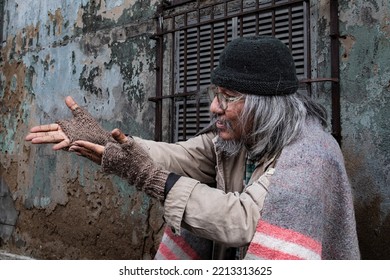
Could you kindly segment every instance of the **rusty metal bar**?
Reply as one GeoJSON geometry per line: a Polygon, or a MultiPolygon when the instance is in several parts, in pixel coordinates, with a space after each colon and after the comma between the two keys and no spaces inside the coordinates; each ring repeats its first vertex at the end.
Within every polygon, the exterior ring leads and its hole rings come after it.
{"type": "Polygon", "coordinates": [[[291,5],[288,9],[289,26],[289,48],[292,52],[292,41],[293,37],[292,33],[293,35],[292,28],[292,8],[291,5]]]}
{"type": "MultiPolygon", "coordinates": [[[[156,69],[155,67],[156,73],[156,98],[161,98],[163,94],[162,86],[163,76],[163,36],[153,36],[152,39],[156,40],[156,69]]],[[[162,99],[155,103],[155,138],[154,136],[155,141],[162,141],[162,99]]],[[[161,32],[163,28],[163,22],[162,13],[164,8],[164,4],[160,4],[158,8],[159,17],[156,17],[157,24],[157,33],[161,32]]]]}
{"type": "MultiPolygon", "coordinates": [[[[186,28],[184,31],[184,70],[183,68],[184,73],[186,73],[187,73],[187,64],[188,60],[187,59],[188,35],[188,31],[186,28]]],[[[183,104],[183,136],[185,140],[186,138],[186,130],[187,122],[186,124],[187,118],[187,99],[185,96],[183,104]]],[[[184,82],[183,86],[185,93],[187,90],[187,75],[185,74],[184,76],[184,82]]],[[[184,21],[186,27],[188,24],[188,13],[185,13],[184,21]]]]}
{"type": "Polygon", "coordinates": [[[189,97],[194,96],[200,92],[196,91],[190,91],[192,92],[181,93],[177,93],[169,95],[166,95],[158,97],[152,97],[148,98],[149,101],[154,102],[160,102],[158,101],[166,99],[181,98],[185,98],[189,97]]]}
{"type": "MultiPolygon", "coordinates": [[[[186,26],[163,31],[160,33],[155,34],[159,36],[191,28],[196,27],[199,25],[215,23],[219,22],[223,22],[229,19],[236,17],[240,17],[254,15],[262,11],[266,11],[273,10],[284,7],[288,7],[295,4],[300,4],[304,2],[306,2],[306,0],[292,0],[289,2],[282,2],[277,4],[275,3],[272,5],[251,10],[245,12],[237,13],[231,15],[227,15],[227,3],[231,2],[233,1],[226,1],[222,2],[225,6],[225,12],[226,12],[225,16],[217,19],[202,22],[202,23],[193,24],[186,26]]],[[[206,5],[201,8],[210,8],[215,6],[215,4],[210,4],[212,5],[206,5]]],[[[178,16],[192,11],[187,11],[180,14],[180,13],[174,16],[178,16]]],[[[171,18],[172,16],[173,15],[165,17],[165,19],[171,18]]]]}
{"type": "Polygon", "coordinates": [[[225,17],[224,24],[224,39],[225,45],[228,41],[228,24],[227,26],[228,20],[228,15],[227,17],[228,13],[227,12],[228,8],[227,3],[229,2],[225,1],[224,6],[224,19],[225,17]]]}
{"type": "MultiPolygon", "coordinates": [[[[197,29],[197,90],[201,89],[200,88],[200,47],[201,33],[200,26],[198,26],[197,29]]],[[[198,132],[200,125],[200,120],[199,115],[200,107],[199,100],[199,96],[197,96],[196,101],[196,129],[198,132]]],[[[197,22],[199,23],[201,22],[200,9],[201,8],[198,8],[197,15],[197,22]]]]}
{"type": "MultiPolygon", "coordinates": [[[[239,20],[240,18],[240,28],[239,33],[240,31],[240,37],[244,36],[243,35],[243,28],[244,20],[243,22],[244,17],[240,17],[239,20]]],[[[240,12],[243,13],[244,11],[244,5],[243,0],[241,0],[240,5],[240,12]]]]}
{"type": "Polygon", "coordinates": [[[0,22],[0,50],[2,49],[3,45],[3,33],[4,29],[3,31],[4,25],[4,5],[5,5],[4,1],[0,1],[0,13],[1,17],[0,22]]]}
{"type": "MultiPolygon", "coordinates": [[[[183,81],[183,87],[185,93],[187,90],[187,72],[188,74],[187,68],[187,64],[188,60],[187,60],[188,40],[188,29],[184,29],[184,41],[183,45],[184,51],[183,49],[184,55],[183,60],[183,74],[184,72],[183,81]]],[[[187,116],[187,98],[184,98],[183,103],[183,134],[184,140],[186,137],[186,130],[187,122],[186,124],[187,116]]],[[[187,26],[188,24],[188,12],[189,14],[188,10],[184,15],[184,25],[187,26]]],[[[173,123],[174,122],[174,118],[172,118],[173,123]]]]}
{"type": "MultiPolygon", "coordinates": [[[[259,13],[256,13],[255,18],[256,25],[255,28],[255,34],[258,35],[259,33],[259,13]]],[[[256,0],[256,10],[260,9],[259,8],[259,0],[256,0]]]]}
{"type": "MultiPolygon", "coordinates": [[[[176,49],[176,35],[177,34],[173,33],[171,34],[172,38],[171,61],[171,69],[174,69],[175,65],[174,66],[175,61],[176,49]]],[[[175,118],[171,116],[170,121],[171,125],[170,126],[170,142],[174,142],[173,141],[175,133],[175,127],[174,122],[175,124],[175,118]]],[[[176,75],[175,71],[170,71],[170,91],[174,91],[176,85],[175,84],[175,75],[176,75]]],[[[174,99],[171,99],[170,106],[170,111],[172,115],[175,110],[175,104],[174,99]]],[[[173,20],[171,24],[174,25],[175,23],[175,18],[173,18],[173,20]]],[[[177,52],[179,51],[178,49],[177,52]]]]}
{"type": "Polygon", "coordinates": [[[301,83],[307,83],[324,82],[331,82],[338,83],[339,81],[339,79],[337,78],[309,78],[307,79],[302,79],[298,81],[301,83]]]}
{"type": "Polygon", "coordinates": [[[173,8],[186,4],[190,2],[192,2],[192,0],[172,0],[171,3],[172,8],[173,8]]]}
{"type": "MultiPolygon", "coordinates": [[[[213,23],[211,24],[210,25],[210,29],[211,27],[210,34],[211,40],[210,57],[210,70],[213,70],[214,68],[214,36],[214,27],[215,27],[213,23]]],[[[214,8],[211,14],[211,20],[214,20],[214,8]]]]}
{"type": "MultiPolygon", "coordinates": [[[[304,48],[304,55],[307,59],[307,63],[304,67],[304,72],[305,78],[306,76],[309,81],[312,77],[311,76],[311,44],[311,36],[309,31],[311,30],[310,23],[310,17],[306,17],[306,21],[304,33],[305,39],[306,44],[304,48]]],[[[309,13],[310,9],[310,5],[309,1],[305,1],[305,4],[303,5],[304,9],[304,13],[309,13]]],[[[309,96],[313,95],[312,94],[312,85],[313,84],[309,83],[306,88],[309,96]]]]}
{"type": "MultiPolygon", "coordinates": [[[[331,54],[331,77],[339,81],[340,77],[339,64],[339,28],[338,5],[338,0],[330,0],[330,36],[331,40],[330,44],[331,54]]],[[[331,87],[332,93],[332,120],[331,118],[332,126],[332,133],[339,145],[341,145],[341,134],[340,105],[340,83],[338,82],[332,81],[331,87]]]]}
{"type": "MultiPolygon", "coordinates": [[[[275,36],[276,32],[275,23],[275,17],[276,19],[275,14],[275,9],[273,9],[272,12],[272,25],[271,23],[272,29],[272,36],[275,36]]],[[[273,0],[273,5],[275,5],[275,1],[273,0]]]]}

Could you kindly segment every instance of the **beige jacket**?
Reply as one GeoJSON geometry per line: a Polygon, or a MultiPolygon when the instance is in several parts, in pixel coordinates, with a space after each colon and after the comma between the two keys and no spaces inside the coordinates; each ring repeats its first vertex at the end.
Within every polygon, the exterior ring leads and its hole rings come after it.
{"type": "Polygon", "coordinates": [[[215,134],[210,132],[196,137],[184,142],[180,142],[173,144],[152,141],[135,138],[149,153],[154,160],[165,169],[182,176],[171,189],[164,203],[164,217],[167,223],[175,233],[179,234],[182,226],[197,235],[231,247],[238,247],[247,245],[252,239],[256,229],[265,196],[267,192],[267,185],[258,180],[265,171],[261,168],[257,168],[252,176],[248,185],[244,187],[244,177],[246,158],[246,154],[244,150],[236,156],[228,158],[216,150],[214,143],[216,139],[215,134]]]}

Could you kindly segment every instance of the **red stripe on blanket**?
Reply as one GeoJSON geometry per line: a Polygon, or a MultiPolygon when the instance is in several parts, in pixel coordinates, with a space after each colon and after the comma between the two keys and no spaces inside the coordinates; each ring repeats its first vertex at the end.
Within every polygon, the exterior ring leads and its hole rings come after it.
{"type": "Polygon", "coordinates": [[[303,259],[296,256],[281,252],[261,245],[257,243],[251,243],[250,247],[248,249],[248,254],[251,254],[263,259],[270,260],[301,260],[303,259]]]}
{"type": "Polygon", "coordinates": [[[177,245],[184,252],[188,255],[190,259],[199,259],[199,257],[197,253],[192,248],[185,240],[185,239],[180,236],[174,235],[171,229],[169,228],[168,227],[165,231],[165,232],[177,245]]]}
{"type": "Polygon", "coordinates": [[[311,250],[321,256],[322,247],[321,243],[309,237],[298,232],[283,228],[273,225],[261,220],[258,224],[256,230],[257,232],[266,234],[267,235],[290,242],[294,243],[307,248],[311,250]]]}
{"type": "Polygon", "coordinates": [[[158,250],[160,254],[161,254],[168,260],[177,260],[177,257],[165,244],[161,243],[158,250]]]}

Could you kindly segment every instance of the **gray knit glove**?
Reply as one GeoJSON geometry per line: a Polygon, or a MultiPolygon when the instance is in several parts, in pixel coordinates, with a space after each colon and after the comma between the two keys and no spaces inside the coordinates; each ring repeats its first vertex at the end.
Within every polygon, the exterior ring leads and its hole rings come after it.
{"type": "Polygon", "coordinates": [[[159,169],[145,150],[135,142],[133,138],[128,137],[128,141],[122,144],[116,143],[108,143],[105,147],[101,165],[104,172],[111,174],[115,174],[127,180],[131,185],[135,185],[138,190],[142,190],[149,195],[162,201],[164,198],[165,184],[167,180],[169,173],[168,171],[159,169]]]}
{"type": "Polygon", "coordinates": [[[100,125],[87,111],[80,107],[75,108],[77,109],[72,110],[73,118],[69,120],[60,120],[55,123],[59,124],[66,135],[70,140],[71,143],[77,140],[83,140],[87,141],[104,146],[109,142],[116,142],[112,137],[110,132],[104,130],[100,125]]]}

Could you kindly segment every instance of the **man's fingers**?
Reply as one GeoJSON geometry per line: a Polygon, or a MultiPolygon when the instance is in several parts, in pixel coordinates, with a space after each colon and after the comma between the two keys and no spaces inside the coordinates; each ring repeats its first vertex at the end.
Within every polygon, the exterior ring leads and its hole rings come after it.
{"type": "Polygon", "coordinates": [[[76,103],[72,97],[68,96],[67,96],[65,100],[65,102],[69,109],[71,109],[73,111],[77,108],[79,107],[77,103],[76,103]]]}
{"type": "Polygon", "coordinates": [[[29,133],[26,137],[25,140],[30,141],[36,138],[46,137],[51,135],[53,133],[47,132],[37,132],[33,133],[29,133]]]}
{"type": "Polygon", "coordinates": [[[30,141],[34,144],[51,143],[58,143],[64,140],[65,138],[63,134],[46,132],[41,132],[43,133],[39,133],[31,134],[27,135],[26,140],[30,141]]]}
{"type": "Polygon", "coordinates": [[[101,164],[102,156],[102,155],[104,151],[104,146],[97,145],[87,141],[83,141],[81,140],[79,141],[75,141],[69,149],[69,151],[74,152],[78,155],[81,156],[85,157],[99,165],[101,164]]]}
{"type": "Polygon", "coordinates": [[[57,131],[59,127],[59,125],[55,123],[51,123],[53,124],[42,125],[36,126],[31,128],[30,131],[32,133],[38,132],[42,132],[57,131]]]}
{"type": "Polygon", "coordinates": [[[103,146],[86,141],[80,140],[79,140],[72,143],[71,150],[76,150],[78,145],[78,147],[81,147],[87,149],[94,152],[98,154],[103,154],[104,150],[104,146],[103,146]]]}
{"type": "Polygon", "coordinates": [[[25,138],[26,141],[30,141],[36,137],[36,133],[29,133],[25,138]]]}
{"type": "Polygon", "coordinates": [[[100,154],[96,154],[96,153],[88,149],[81,146],[72,145],[70,149],[68,149],[72,152],[74,152],[78,155],[87,158],[92,161],[100,165],[101,163],[102,157],[100,154]]]}
{"type": "Polygon", "coordinates": [[[88,152],[84,155],[81,156],[83,156],[94,162],[99,165],[101,165],[101,161],[102,159],[101,157],[96,155],[97,154],[89,153],[88,152]]]}
{"type": "Polygon", "coordinates": [[[64,148],[69,147],[70,143],[69,139],[66,139],[57,144],[52,147],[54,151],[55,150],[59,150],[64,148]]]}
{"type": "Polygon", "coordinates": [[[114,139],[121,144],[126,143],[128,140],[127,136],[119,129],[117,128],[113,130],[112,133],[111,133],[114,139]]]}

